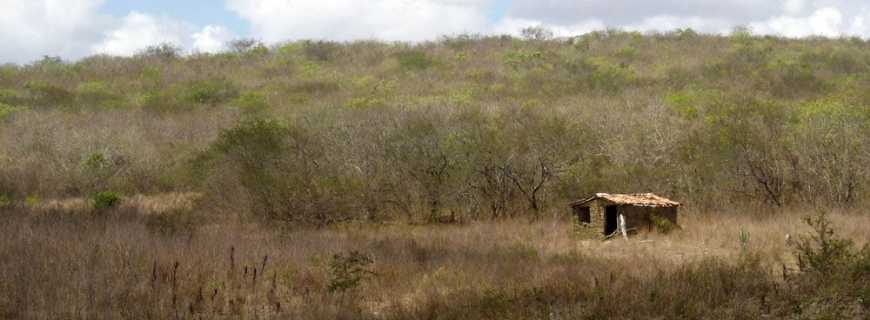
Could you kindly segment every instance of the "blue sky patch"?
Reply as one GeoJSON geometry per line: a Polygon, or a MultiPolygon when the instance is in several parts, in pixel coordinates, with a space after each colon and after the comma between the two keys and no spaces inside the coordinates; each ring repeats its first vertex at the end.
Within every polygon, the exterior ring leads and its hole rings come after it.
{"type": "Polygon", "coordinates": [[[113,1],[109,0],[103,5],[103,11],[117,17],[122,17],[134,11],[155,16],[162,16],[187,22],[199,28],[209,25],[222,25],[239,35],[250,35],[250,24],[226,8],[223,1],[205,0],[133,0],[113,1]]]}

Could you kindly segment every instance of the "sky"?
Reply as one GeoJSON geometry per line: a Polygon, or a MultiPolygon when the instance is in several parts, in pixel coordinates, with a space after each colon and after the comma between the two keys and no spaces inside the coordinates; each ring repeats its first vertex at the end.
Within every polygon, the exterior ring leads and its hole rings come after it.
{"type": "Polygon", "coordinates": [[[768,34],[789,37],[826,36],[830,37],[851,36],[870,38],[870,1],[862,0],[195,0],[0,0],[0,63],[26,64],[46,56],[58,56],[68,61],[96,54],[129,56],[158,43],[173,43],[187,52],[218,52],[226,49],[226,43],[234,39],[251,38],[270,44],[302,39],[317,39],[341,41],[364,40],[404,41],[415,42],[437,39],[441,36],[467,33],[484,34],[518,34],[524,27],[541,26],[551,29],[558,36],[570,36],[607,28],[646,32],[671,30],[689,27],[701,32],[727,34],[737,26],[747,26],[756,34],[768,34]]]}

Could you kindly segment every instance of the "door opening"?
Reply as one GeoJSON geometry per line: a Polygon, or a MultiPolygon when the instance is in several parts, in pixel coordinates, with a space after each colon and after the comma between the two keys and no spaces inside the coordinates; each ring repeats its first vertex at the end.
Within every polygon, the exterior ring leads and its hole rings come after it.
{"type": "Polygon", "coordinates": [[[613,233],[617,230],[618,218],[618,206],[613,205],[605,207],[605,217],[604,234],[609,235],[613,233]]]}

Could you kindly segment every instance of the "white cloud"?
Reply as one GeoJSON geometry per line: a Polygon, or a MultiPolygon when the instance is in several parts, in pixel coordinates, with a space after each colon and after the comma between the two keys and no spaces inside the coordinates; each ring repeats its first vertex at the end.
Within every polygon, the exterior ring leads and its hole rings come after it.
{"type": "Polygon", "coordinates": [[[513,17],[534,19],[557,25],[573,24],[577,21],[594,18],[602,21],[608,25],[616,27],[637,24],[645,19],[658,16],[687,17],[696,17],[738,21],[744,19],[748,21],[768,18],[779,13],[785,0],[665,0],[516,0],[512,0],[508,13],[513,17]]]}
{"type": "Polygon", "coordinates": [[[130,56],[150,46],[163,43],[169,43],[178,46],[185,46],[188,42],[187,36],[193,28],[183,23],[164,18],[156,18],[149,15],[137,12],[131,12],[124,19],[119,27],[107,33],[105,39],[92,47],[92,52],[97,53],[122,56],[130,56]]]}
{"type": "Polygon", "coordinates": [[[65,58],[77,58],[87,54],[89,45],[100,38],[100,30],[110,23],[110,17],[101,15],[97,11],[104,1],[100,0],[32,0],[28,1],[10,0],[0,0],[0,63],[12,62],[25,63],[38,59],[41,55],[61,56],[65,58]]]}
{"type": "Polygon", "coordinates": [[[757,22],[749,25],[754,31],[765,34],[774,34],[789,37],[803,37],[815,35],[834,37],[841,35],[844,31],[843,16],[841,12],[834,8],[826,7],[814,11],[811,15],[803,17],[785,16],[779,16],[763,22],[757,22]]]}
{"type": "Polygon", "coordinates": [[[729,21],[716,18],[688,17],[662,15],[643,19],[640,23],[628,25],[623,27],[627,30],[646,32],[644,31],[659,31],[663,32],[683,28],[691,28],[698,31],[710,33],[725,33],[734,27],[729,21]]]}
{"type": "Polygon", "coordinates": [[[784,4],[784,9],[786,14],[792,15],[796,15],[801,13],[806,5],[805,0],[786,0],[784,4]]]}
{"type": "MultiPolygon", "coordinates": [[[[870,5],[864,0],[699,0],[695,1],[675,0],[642,1],[636,0],[583,1],[573,0],[511,0],[504,17],[491,17],[497,0],[224,0],[225,7],[250,23],[252,33],[240,36],[256,38],[270,43],[298,39],[319,39],[342,40],[369,39],[419,41],[457,33],[516,34],[526,26],[542,26],[552,29],[557,36],[568,36],[611,27],[642,31],[664,31],[688,27],[708,33],[727,33],[736,25],[749,25],[755,33],[799,37],[813,35],[870,37],[870,5]]],[[[235,37],[231,31],[219,25],[194,26],[184,21],[136,12],[114,17],[100,12],[106,0],[0,0],[0,62],[29,63],[44,55],[60,56],[66,59],[75,59],[98,52],[119,55],[130,55],[148,46],[166,42],[176,43],[187,51],[214,52],[225,49],[225,43],[235,37]]],[[[165,7],[166,14],[172,14],[173,7],[165,7]]]]}
{"type": "Polygon", "coordinates": [[[195,52],[213,53],[222,51],[226,49],[226,44],[235,38],[235,36],[233,32],[222,26],[214,25],[208,25],[200,31],[195,33],[192,35],[193,41],[192,47],[195,52]]]}
{"type": "Polygon", "coordinates": [[[485,31],[488,27],[484,7],[488,0],[459,1],[455,0],[334,0],[330,1],[308,0],[287,1],[283,0],[227,0],[226,7],[251,23],[254,36],[270,42],[298,39],[314,39],[347,40],[371,38],[392,41],[416,41],[436,38],[441,35],[485,31]]]}
{"type": "Polygon", "coordinates": [[[870,7],[865,0],[784,0],[768,1],[746,0],[699,0],[695,1],[675,0],[644,1],[630,0],[590,1],[563,0],[513,0],[507,16],[499,25],[504,25],[506,21],[530,21],[555,30],[569,29],[581,22],[596,21],[606,26],[639,31],[665,31],[687,27],[703,32],[725,34],[738,25],[749,25],[756,34],[770,34],[791,37],[818,35],[834,37],[844,35],[870,38],[870,7]]]}
{"type": "Polygon", "coordinates": [[[132,12],[123,17],[115,17],[99,12],[105,0],[0,0],[0,63],[29,63],[39,59],[42,55],[57,56],[72,60],[96,53],[129,56],[149,46],[167,42],[178,45],[187,50],[203,52],[214,52],[222,49],[225,43],[233,38],[233,34],[223,26],[209,25],[197,31],[191,24],[163,17],[155,17],[144,13],[132,12]]]}
{"type": "Polygon", "coordinates": [[[870,6],[861,9],[859,13],[856,16],[852,18],[850,27],[848,33],[852,35],[865,35],[870,37],[870,6]]]}
{"type": "Polygon", "coordinates": [[[650,17],[633,24],[614,26],[605,24],[601,19],[591,18],[571,24],[548,24],[538,20],[510,17],[506,17],[493,27],[492,32],[499,34],[507,34],[518,35],[523,28],[534,26],[540,26],[550,29],[556,37],[566,37],[579,35],[593,31],[602,30],[608,27],[618,27],[624,30],[645,32],[652,31],[669,31],[681,28],[690,28],[703,32],[724,34],[730,31],[733,27],[727,20],[717,19],[709,19],[698,17],[685,17],[663,15],[650,17]]]}
{"type": "Polygon", "coordinates": [[[102,41],[92,46],[92,52],[122,56],[131,56],[150,46],[165,43],[169,43],[179,47],[188,52],[214,53],[226,49],[226,43],[236,37],[231,31],[221,25],[207,25],[197,32],[191,24],[163,17],[157,17],[137,12],[132,12],[126,16],[118,27],[108,32],[102,41]]]}

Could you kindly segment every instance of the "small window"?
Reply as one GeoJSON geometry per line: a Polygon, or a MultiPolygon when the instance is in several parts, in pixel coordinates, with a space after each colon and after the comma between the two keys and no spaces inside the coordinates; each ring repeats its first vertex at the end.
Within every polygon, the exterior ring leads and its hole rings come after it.
{"type": "Polygon", "coordinates": [[[590,208],[588,207],[576,207],[575,210],[575,214],[577,217],[579,223],[591,223],[591,219],[590,208]]]}

